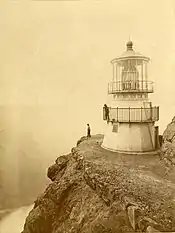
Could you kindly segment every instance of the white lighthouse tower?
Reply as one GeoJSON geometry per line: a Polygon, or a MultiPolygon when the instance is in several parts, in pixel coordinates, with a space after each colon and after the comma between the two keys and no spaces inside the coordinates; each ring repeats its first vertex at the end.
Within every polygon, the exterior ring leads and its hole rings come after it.
{"type": "Polygon", "coordinates": [[[107,121],[102,147],[109,150],[125,153],[145,153],[156,151],[159,146],[159,135],[158,128],[154,122],[159,120],[159,107],[155,106],[153,107],[148,97],[148,93],[153,93],[153,82],[148,81],[147,66],[150,59],[133,50],[133,44],[130,40],[127,44],[127,49],[121,56],[111,61],[113,68],[113,80],[108,85],[108,94],[113,96],[110,106],[108,106],[109,112],[109,119],[105,113],[105,108],[103,109],[104,115],[103,119],[107,121]]]}

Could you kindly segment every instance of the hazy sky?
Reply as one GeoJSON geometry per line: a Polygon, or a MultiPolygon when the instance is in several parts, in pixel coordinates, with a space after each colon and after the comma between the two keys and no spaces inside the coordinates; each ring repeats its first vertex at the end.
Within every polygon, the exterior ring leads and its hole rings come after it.
{"type": "Polygon", "coordinates": [[[59,137],[64,137],[68,134],[75,134],[75,137],[84,133],[86,123],[90,123],[95,133],[102,131],[102,107],[107,97],[107,84],[112,78],[112,66],[109,62],[125,50],[125,45],[129,38],[133,39],[135,50],[151,58],[149,70],[149,79],[155,81],[155,92],[152,99],[156,105],[160,105],[161,132],[175,114],[175,74],[175,4],[169,0],[90,0],[68,1],[24,1],[14,1],[0,0],[0,49],[1,53],[0,60],[0,104],[7,104],[47,105],[49,113],[40,118],[40,128],[47,124],[45,134],[49,130],[55,133],[59,132],[59,137]]]}

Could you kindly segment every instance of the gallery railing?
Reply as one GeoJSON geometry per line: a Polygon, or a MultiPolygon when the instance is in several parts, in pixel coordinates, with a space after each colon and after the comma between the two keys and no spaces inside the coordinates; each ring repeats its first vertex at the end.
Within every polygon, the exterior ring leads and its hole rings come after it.
{"type": "Polygon", "coordinates": [[[138,108],[109,108],[109,119],[107,119],[107,115],[104,107],[103,110],[103,118],[104,120],[108,120],[112,122],[154,122],[159,120],[159,107],[155,106],[157,107],[145,108],[144,107],[138,108]]]}
{"type": "Polygon", "coordinates": [[[152,93],[154,91],[153,86],[153,82],[151,81],[119,81],[115,82],[110,82],[108,85],[108,93],[111,94],[126,92],[141,92],[152,93]]]}

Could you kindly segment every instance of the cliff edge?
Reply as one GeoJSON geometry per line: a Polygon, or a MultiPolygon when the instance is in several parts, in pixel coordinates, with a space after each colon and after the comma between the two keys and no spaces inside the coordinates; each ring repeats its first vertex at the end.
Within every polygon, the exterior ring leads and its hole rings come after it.
{"type": "Polygon", "coordinates": [[[33,209],[28,216],[22,233],[106,233],[139,232],[175,232],[175,172],[172,165],[167,164],[165,154],[170,152],[165,151],[164,147],[167,142],[166,130],[163,136],[164,140],[162,147],[163,149],[161,153],[157,155],[126,155],[107,151],[100,147],[102,142],[103,136],[99,135],[92,136],[92,138],[87,140],[84,136],[77,142],[77,146],[73,148],[70,154],[58,157],[54,164],[48,170],[48,176],[52,182],[41,196],[36,201],[33,209]]]}

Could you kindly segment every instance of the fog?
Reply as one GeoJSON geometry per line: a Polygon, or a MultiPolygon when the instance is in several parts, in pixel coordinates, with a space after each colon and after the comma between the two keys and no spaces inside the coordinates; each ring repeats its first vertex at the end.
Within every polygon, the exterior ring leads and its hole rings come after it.
{"type": "Polygon", "coordinates": [[[25,224],[25,219],[33,207],[32,205],[30,206],[26,206],[22,207],[6,216],[0,223],[0,232],[3,233],[11,233],[13,228],[13,233],[19,233],[23,230],[24,222],[25,224]]]}
{"type": "Polygon", "coordinates": [[[90,123],[93,134],[103,133],[102,107],[105,102],[110,103],[107,94],[107,84],[112,78],[112,68],[110,61],[122,53],[128,40],[132,39],[136,50],[151,58],[149,69],[149,80],[155,81],[155,93],[151,95],[153,103],[160,106],[160,132],[161,134],[174,115],[175,109],[174,88],[175,54],[175,30],[174,5],[173,1],[145,0],[138,0],[128,1],[124,0],[98,1],[23,1],[0,1],[0,52],[0,129],[1,171],[2,189],[7,190],[4,194],[5,197],[14,184],[14,195],[19,195],[19,188],[21,186],[20,197],[31,191],[31,186],[35,180],[36,195],[44,189],[46,182],[46,175],[47,167],[52,164],[57,157],[70,151],[80,137],[86,133],[86,124],[90,123]]]}

